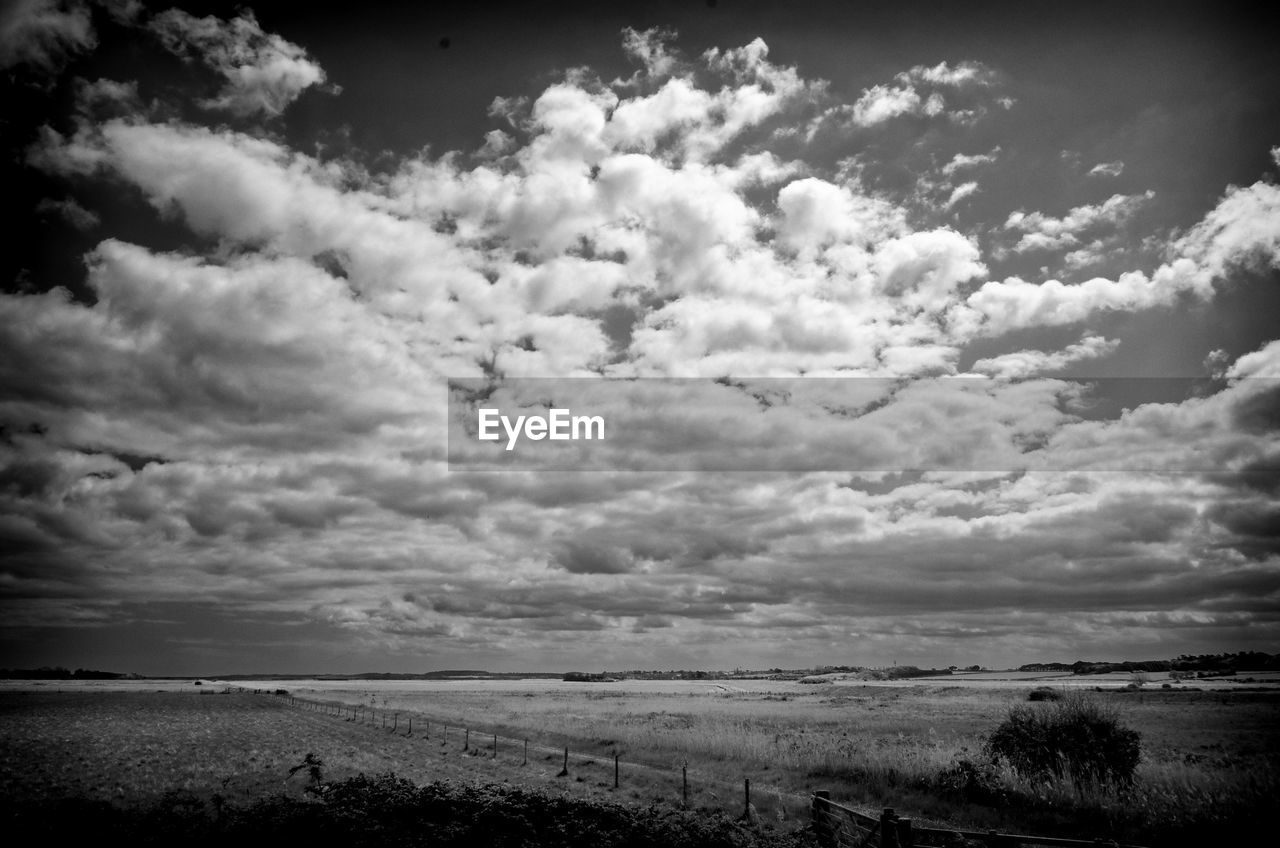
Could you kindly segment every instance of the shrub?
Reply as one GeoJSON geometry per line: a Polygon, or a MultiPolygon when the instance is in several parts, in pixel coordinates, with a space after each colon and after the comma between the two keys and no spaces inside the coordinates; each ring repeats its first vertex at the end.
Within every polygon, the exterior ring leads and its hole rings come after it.
{"type": "Polygon", "coordinates": [[[1048,687],[1043,686],[1033,689],[1028,695],[1028,700],[1033,702],[1048,701],[1059,701],[1062,697],[1062,692],[1048,687]]]}
{"type": "Polygon", "coordinates": [[[1021,705],[1011,708],[1005,720],[992,732],[985,745],[986,752],[995,759],[1002,759],[1021,776],[1034,779],[1051,777],[1069,778],[1079,787],[1085,784],[1130,784],[1140,757],[1140,736],[1138,732],[1122,726],[1114,710],[1081,693],[1070,693],[1058,700],[1036,707],[1021,705]]]}
{"type": "Polygon", "coordinates": [[[935,785],[938,790],[963,802],[990,804],[998,804],[1006,801],[1004,788],[994,764],[990,762],[975,762],[966,758],[957,757],[950,766],[940,772],[935,780],[935,785]]]}
{"type": "Polygon", "coordinates": [[[320,784],[323,779],[323,761],[313,753],[308,752],[305,756],[302,762],[290,768],[288,774],[291,778],[300,771],[306,770],[313,786],[320,784]]]}

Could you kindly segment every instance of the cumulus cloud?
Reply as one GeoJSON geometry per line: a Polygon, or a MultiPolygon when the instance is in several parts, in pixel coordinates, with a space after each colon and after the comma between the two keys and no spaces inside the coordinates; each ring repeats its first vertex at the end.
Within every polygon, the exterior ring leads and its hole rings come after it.
{"type": "MultiPolygon", "coordinates": [[[[931,67],[920,65],[897,75],[893,84],[880,84],[867,89],[847,112],[850,121],[857,126],[870,127],[906,114],[932,116],[943,114],[947,108],[944,92],[948,89],[960,90],[993,85],[994,73],[978,63],[962,62],[954,68],[943,62],[931,67]]],[[[953,117],[959,119],[971,117],[967,112],[954,112],[953,117]]]]}
{"type": "Polygon", "coordinates": [[[979,189],[977,181],[969,181],[956,186],[952,191],[944,205],[948,209],[976,193],[979,189]]]}
{"type": "Polygon", "coordinates": [[[1074,207],[1062,217],[1048,216],[1040,212],[1029,213],[1018,211],[1011,213],[1004,225],[1005,229],[1022,232],[1021,236],[1012,249],[1016,252],[1063,249],[1079,245],[1082,234],[1102,228],[1111,228],[1122,224],[1155,195],[1149,191],[1139,195],[1114,195],[1100,204],[1074,207]]]}
{"type": "MultiPolygon", "coordinates": [[[[764,41],[682,58],[670,33],[626,31],[623,46],[643,71],[607,84],[581,68],[491,110],[506,126],[477,141],[477,155],[407,153],[374,173],[348,157],[301,151],[279,135],[160,117],[142,108],[134,87],[102,81],[82,85],[78,119],[42,130],[26,160],[51,175],[128,186],[168,225],[194,236],[184,251],[122,238],[109,218],[87,259],[87,299],[62,290],[0,297],[0,516],[20,551],[7,562],[9,605],[98,627],[104,603],[179,603],[196,595],[241,615],[273,613],[417,656],[569,649],[584,631],[619,657],[717,644],[776,628],[809,645],[850,638],[891,639],[907,608],[921,650],[955,639],[998,640],[1012,650],[1091,614],[1130,621],[1212,614],[1242,592],[1274,591],[1274,576],[1240,567],[1238,557],[1272,556],[1256,531],[1270,516],[1249,484],[1171,474],[1210,456],[1222,473],[1252,481],[1275,457],[1272,397],[1254,377],[1275,372],[1274,344],[1222,366],[1231,385],[1210,397],[1136,406],[1106,421],[1090,420],[1085,389],[1043,376],[1118,350],[1093,321],[1213,293],[1238,266],[1275,267],[1280,199],[1268,182],[1230,190],[1198,223],[1170,240],[1163,264],[1079,282],[989,277],[991,243],[1016,239],[1016,251],[1086,249],[1128,224],[1153,194],[1120,195],[1061,215],[1019,211],[989,232],[939,225],[893,192],[869,189],[856,172],[807,160],[800,127],[829,115],[864,130],[910,115],[952,123],[993,103],[999,80],[977,62],[915,67],[847,104],[832,104],[825,86],[771,60],[764,41]],[[703,377],[749,454],[804,473],[656,473],[645,460],[706,456],[716,431],[689,411],[688,396],[655,391],[618,411],[650,422],[616,472],[472,474],[446,466],[446,378],[473,377],[496,398],[513,377],[703,377]],[[1064,348],[1003,334],[1081,323],[1064,348]],[[975,343],[986,345],[965,379],[951,379],[975,343]],[[775,376],[809,387],[785,393],[756,379],[775,376]],[[1240,492],[1218,511],[1207,509],[1229,484],[1240,492]],[[814,378],[841,377],[843,395],[814,378]],[[1094,474],[1114,466],[1152,473],[1094,474]]],[[[225,78],[221,93],[200,103],[244,117],[275,115],[325,75],[302,48],[263,32],[248,13],[229,21],[166,12],[151,23],[171,51],[196,57],[225,78]]],[[[937,155],[927,195],[942,211],[973,198],[1000,149],[987,143],[937,155]]],[[[89,210],[51,198],[42,211],[88,223],[89,210]]]]}
{"type": "Polygon", "coordinates": [[[913,113],[921,109],[922,101],[918,93],[912,87],[877,85],[865,91],[853,107],[849,116],[854,123],[863,126],[869,126],[883,122],[900,115],[913,113]]]}
{"type": "MultiPolygon", "coordinates": [[[[1222,277],[1234,266],[1276,267],[1280,257],[1280,187],[1271,181],[1260,181],[1246,187],[1231,187],[1214,208],[1184,236],[1172,246],[1176,254],[1191,257],[1212,277],[1222,277]]],[[[1280,165],[1280,158],[1273,149],[1273,155],[1280,165]]]]}
{"type": "Polygon", "coordinates": [[[147,25],[168,50],[179,56],[196,58],[226,80],[217,96],[200,101],[203,108],[227,111],[241,117],[260,114],[266,117],[278,116],[309,87],[324,84],[326,77],[323,69],[300,47],[275,34],[264,32],[251,11],[245,11],[228,22],[212,16],[198,18],[179,9],[171,9],[156,15],[147,25]]]}
{"type": "Polygon", "coordinates": [[[972,366],[973,371],[999,378],[1021,378],[1041,373],[1061,370],[1080,361],[1104,356],[1114,351],[1119,345],[1119,340],[1108,340],[1100,336],[1089,336],[1059,351],[1024,350],[978,360],[972,366]]]}
{"type": "MultiPolygon", "coordinates": [[[[651,77],[664,77],[673,73],[678,66],[678,59],[667,46],[677,37],[676,31],[665,29],[653,29],[641,31],[628,27],[623,30],[623,48],[627,55],[641,64],[644,72],[651,77]]],[[[627,84],[621,81],[614,81],[618,85],[627,84]]]]}
{"type": "Polygon", "coordinates": [[[76,54],[93,48],[97,41],[88,4],[77,0],[62,2],[58,0],[18,0],[7,4],[0,12],[0,67],[7,68],[25,64],[46,72],[57,71],[67,59],[76,54]]]}
{"type": "Polygon", "coordinates": [[[961,171],[992,164],[997,160],[1001,149],[997,147],[985,154],[977,154],[969,155],[958,153],[942,167],[942,173],[948,177],[953,177],[961,171]]]}

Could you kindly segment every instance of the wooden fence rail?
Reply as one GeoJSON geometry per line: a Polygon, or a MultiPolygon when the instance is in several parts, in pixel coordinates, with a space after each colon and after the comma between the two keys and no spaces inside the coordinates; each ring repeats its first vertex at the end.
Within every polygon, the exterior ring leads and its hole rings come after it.
{"type": "Polygon", "coordinates": [[[813,795],[811,808],[812,824],[819,841],[826,848],[1017,848],[1021,846],[1054,846],[1058,848],[1140,848],[1132,845],[1122,845],[1113,840],[1082,840],[1018,834],[1009,834],[992,831],[972,831],[914,826],[912,819],[899,817],[892,808],[885,808],[879,817],[872,816],[830,800],[830,792],[818,791],[813,795]]]}

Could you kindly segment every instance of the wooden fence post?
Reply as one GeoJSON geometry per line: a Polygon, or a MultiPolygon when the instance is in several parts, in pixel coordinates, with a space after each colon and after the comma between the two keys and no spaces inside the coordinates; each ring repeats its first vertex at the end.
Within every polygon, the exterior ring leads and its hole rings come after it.
{"type": "Polygon", "coordinates": [[[619,789],[619,756],[617,750],[613,751],[614,767],[614,778],[613,789],[619,789]]]}
{"type": "Polygon", "coordinates": [[[413,736],[412,727],[412,718],[411,714],[408,718],[408,727],[407,736],[413,736]]]}
{"type": "Polygon", "coordinates": [[[750,822],[754,822],[753,811],[751,802],[750,779],[744,777],[744,811],[740,819],[750,822]]]}
{"type": "Polygon", "coordinates": [[[394,733],[398,726],[398,712],[393,717],[393,723],[392,732],[394,733]]]}
{"type": "Polygon", "coordinates": [[[568,776],[568,746],[566,745],[564,749],[564,754],[562,771],[556,776],[561,777],[568,776]]]}
{"type": "Polygon", "coordinates": [[[897,820],[897,840],[900,848],[913,848],[914,844],[914,839],[912,819],[908,818],[902,818],[897,820]]]}
{"type": "Polygon", "coordinates": [[[528,744],[528,740],[526,738],[524,741],[523,756],[522,765],[527,765],[528,744]]]}
{"type": "Polygon", "coordinates": [[[884,808],[880,820],[880,848],[899,848],[897,838],[898,835],[896,826],[897,818],[893,808],[884,808]]]}
{"type": "Polygon", "coordinates": [[[687,760],[682,765],[682,806],[687,808],[688,804],[688,789],[687,766],[687,760]]]}
{"type": "Polygon", "coordinates": [[[464,735],[464,746],[463,750],[465,751],[469,750],[469,728],[466,727],[464,735]]]}
{"type": "Polygon", "coordinates": [[[493,736],[493,759],[497,760],[496,759],[498,751],[498,737],[496,733],[493,736]]]}
{"type": "Polygon", "coordinates": [[[834,832],[829,823],[827,803],[830,798],[830,792],[826,790],[816,790],[813,795],[811,803],[811,824],[818,844],[824,848],[835,848],[834,832]]]}

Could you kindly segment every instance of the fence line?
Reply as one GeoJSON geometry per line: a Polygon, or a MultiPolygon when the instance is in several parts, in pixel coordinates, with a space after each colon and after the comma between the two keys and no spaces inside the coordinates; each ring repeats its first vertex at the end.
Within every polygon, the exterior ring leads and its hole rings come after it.
{"type": "MultiPolygon", "coordinates": [[[[521,766],[529,765],[529,753],[543,753],[549,761],[554,755],[563,765],[556,777],[573,777],[576,773],[570,766],[584,767],[610,758],[614,761],[613,788],[621,788],[626,768],[650,772],[665,780],[677,782],[673,792],[679,793],[679,806],[688,808],[691,792],[690,777],[697,778],[701,788],[716,806],[728,810],[733,810],[730,799],[736,786],[744,793],[740,819],[755,821],[758,813],[753,805],[749,778],[737,784],[691,770],[687,761],[675,767],[680,773],[668,773],[661,766],[622,760],[616,746],[608,753],[573,752],[570,745],[550,746],[530,743],[529,738],[516,738],[492,733],[492,745],[471,745],[471,727],[422,718],[427,731],[417,738],[431,738],[432,725],[438,731],[442,747],[447,747],[449,728],[463,731],[461,753],[496,760],[499,741],[507,741],[509,750],[521,754],[521,766]]],[[[228,686],[240,692],[271,696],[286,706],[327,715],[343,716],[350,704],[311,700],[292,695],[288,690],[253,689],[228,686]]],[[[367,723],[406,739],[411,734],[393,730],[391,711],[356,705],[357,722],[362,712],[367,714],[367,723]]],[[[780,818],[791,818],[791,812],[807,807],[809,796],[773,789],[768,795],[778,800],[780,818]]]]}
{"type": "MultiPolygon", "coordinates": [[[[784,797],[796,802],[808,801],[810,825],[823,848],[965,848],[976,845],[986,848],[1017,848],[1021,846],[1047,846],[1051,848],[1143,848],[1139,846],[1100,839],[1086,840],[1031,835],[917,826],[912,819],[898,816],[892,807],[885,807],[878,817],[831,800],[830,791],[820,790],[810,795],[787,794],[776,788],[772,791],[781,803],[784,797]]],[[[376,727],[380,717],[382,729],[404,738],[413,737],[411,713],[407,732],[398,731],[398,712],[384,710],[380,716],[374,707],[339,705],[300,699],[281,689],[264,692],[290,706],[341,717],[352,711],[347,721],[361,721],[361,713],[367,713],[369,724],[376,727]],[[393,712],[393,724],[387,728],[387,712],[393,712]]],[[[476,757],[491,752],[491,759],[497,759],[500,738],[513,743],[512,751],[523,751],[521,766],[527,765],[530,746],[528,737],[520,739],[492,734],[492,746],[475,747],[470,744],[471,728],[436,720],[442,747],[447,747],[449,728],[464,730],[462,751],[476,757]]],[[[620,788],[622,765],[662,773],[662,768],[653,765],[621,761],[616,745],[610,754],[613,760],[613,788],[620,788]]],[[[546,760],[562,753],[562,767],[557,777],[570,777],[570,745],[554,747],[534,744],[533,751],[547,753],[546,760]]],[[[752,802],[751,779],[743,780],[743,808],[740,820],[756,822],[757,814],[752,802]]],[[[688,807],[690,771],[686,760],[680,767],[680,794],[682,807],[688,807]]],[[[726,791],[732,789],[733,784],[701,774],[702,783],[726,791]]],[[[593,765],[601,755],[576,754],[580,765],[593,765]]],[[[430,739],[432,720],[423,718],[425,730],[417,738],[430,739]]],[[[241,692],[264,694],[263,690],[235,687],[241,692]]]]}

